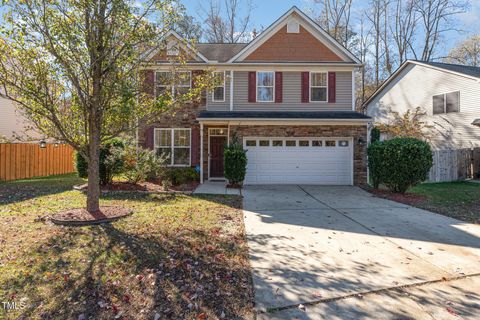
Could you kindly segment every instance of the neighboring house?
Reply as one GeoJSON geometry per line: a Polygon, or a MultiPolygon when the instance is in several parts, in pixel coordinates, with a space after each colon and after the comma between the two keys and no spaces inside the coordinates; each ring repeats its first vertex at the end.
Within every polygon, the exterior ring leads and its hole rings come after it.
{"type": "Polygon", "coordinates": [[[480,67],[474,67],[451,64],[408,60],[388,79],[382,85],[364,104],[365,112],[376,122],[388,124],[393,118],[392,111],[397,112],[401,115],[410,110],[420,107],[427,115],[422,119],[432,127],[427,133],[428,139],[434,149],[440,150],[445,149],[455,149],[480,147],[480,128],[472,124],[474,120],[480,118],[480,67]]]}
{"type": "Polygon", "coordinates": [[[195,50],[187,45],[180,45],[180,49],[174,50],[175,42],[182,43],[180,36],[174,32],[169,32],[166,48],[148,58],[144,71],[150,93],[157,94],[165,90],[186,90],[195,84],[195,77],[205,69],[214,69],[221,80],[222,85],[207,93],[203,103],[187,103],[170,115],[166,115],[152,126],[140,126],[139,135],[139,144],[170,155],[170,165],[176,167],[197,167],[201,174],[201,181],[223,179],[223,148],[235,134],[247,150],[248,162],[245,184],[321,184],[356,185],[365,184],[367,180],[366,150],[368,117],[355,111],[355,70],[361,66],[361,62],[297,8],[293,7],[251,42],[244,44],[197,44],[194,57],[187,63],[187,70],[174,88],[170,88],[166,81],[170,76],[171,64],[168,57],[176,55],[181,50],[195,50]]]}
{"type": "Polygon", "coordinates": [[[9,141],[17,142],[22,141],[31,141],[31,140],[39,137],[39,135],[33,132],[28,124],[28,122],[18,109],[17,109],[12,101],[4,98],[0,98],[0,141],[4,140],[9,141]]]}

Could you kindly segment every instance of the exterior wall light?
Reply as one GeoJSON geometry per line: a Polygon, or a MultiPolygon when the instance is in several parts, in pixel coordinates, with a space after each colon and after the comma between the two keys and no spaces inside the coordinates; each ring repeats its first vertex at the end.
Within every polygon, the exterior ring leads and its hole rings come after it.
{"type": "Polygon", "coordinates": [[[40,148],[44,149],[45,147],[46,149],[47,145],[46,141],[42,139],[39,143],[40,148]]]}

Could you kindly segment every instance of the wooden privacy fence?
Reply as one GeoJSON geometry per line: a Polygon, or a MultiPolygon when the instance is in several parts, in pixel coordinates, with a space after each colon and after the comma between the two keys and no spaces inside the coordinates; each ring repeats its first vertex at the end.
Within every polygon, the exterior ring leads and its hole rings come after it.
{"type": "Polygon", "coordinates": [[[429,173],[429,182],[444,182],[462,180],[476,178],[480,172],[480,148],[465,148],[467,149],[447,150],[437,150],[433,151],[433,165],[429,173]]]}
{"type": "Polygon", "coordinates": [[[73,156],[74,152],[71,146],[64,144],[52,145],[54,144],[47,144],[46,148],[40,148],[39,144],[35,143],[0,143],[0,179],[5,181],[58,174],[70,173],[75,171],[73,160],[73,156]]]}

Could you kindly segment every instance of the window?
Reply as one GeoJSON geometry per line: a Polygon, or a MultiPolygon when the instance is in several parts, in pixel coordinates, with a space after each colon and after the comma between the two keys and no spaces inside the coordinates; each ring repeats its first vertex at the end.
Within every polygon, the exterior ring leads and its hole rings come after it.
{"type": "Polygon", "coordinates": [[[280,147],[283,146],[283,141],[281,140],[273,140],[272,142],[272,146],[276,147],[280,147]]]}
{"type": "Polygon", "coordinates": [[[342,147],[348,147],[349,143],[347,140],[340,140],[339,142],[339,146],[342,147]]]}
{"type": "Polygon", "coordinates": [[[456,112],[460,112],[460,91],[455,91],[457,92],[452,92],[438,95],[434,95],[432,100],[433,104],[433,114],[439,114],[456,112]]]}
{"type": "Polygon", "coordinates": [[[191,134],[190,129],[165,129],[155,129],[154,139],[156,155],[166,157],[167,165],[176,166],[190,166],[190,140],[191,134]]]}
{"type": "Polygon", "coordinates": [[[302,147],[308,147],[309,145],[309,141],[307,140],[299,140],[299,146],[302,147]]]}
{"type": "Polygon", "coordinates": [[[325,143],[325,146],[328,147],[335,147],[336,145],[336,141],[331,140],[327,140],[325,143]]]}
{"type": "Polygon", "coordinates": [[[257,72],[257,101],[260,102],[273,102],[274,100],[274,72],[257,72]]]}
{"type": "Polygon", "coordinates": [[[327,100],[327,73],[323,72],[319,73],[320,72],[315,72],[310,73],[310,101],[322,102],[326,102],[327,100]]]}
{"type": "Polygon", "coordinates": [[[270,146],[270,141],[268,140],[260,140],[259,142],[259,146],[263,147],[267,147],[270,146]]]}
{"type": "Polygon", "coordinates": [[[157,71],[155,74],[155,93],[157,97],[160,95],[167,93],[171,94],[172,96],[178,94],[186,94],[190,90],[191,84],[191,71],[179,71],[174,74],[169,71],[157,71]]]}
{"type": "Polygon", "coordinates": [[[313,140],[312,142],[312,146],[315,147],[322,147],[323,143],[323,141],[321,140],[313,140]]]}
{"type": "Polygon", "coordinates": [[[256,140],[247,140],[246,142],[246,146],[251,146],[255,147],[256,145],[256,140]]]}
{"type": "Polygon", "coordinates": [[[294,140],[287,140],[285,144],[287,147],[296,147],[296,141],[294,140]]]}
{"type": "Polygon", "coordinates": [[[224,102],[225,100],[225,72],[214,72],[214,82],[215,86],[213,90],[212,99],[213,102],[224,102]]]}

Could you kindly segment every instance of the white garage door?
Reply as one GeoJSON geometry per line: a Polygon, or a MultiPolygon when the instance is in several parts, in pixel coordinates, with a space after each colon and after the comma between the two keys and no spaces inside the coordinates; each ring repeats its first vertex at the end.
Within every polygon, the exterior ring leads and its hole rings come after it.
{"type": "Polygon", "coordinates": [[[247,154],[248,160],[245,184],[316,184],[353,185],[353,147],[352,138],[286,138],[246,137],[243,141],[247,154]]]}

